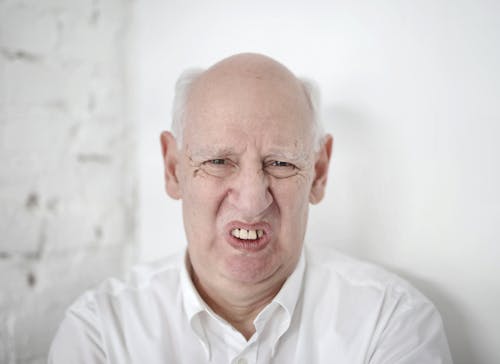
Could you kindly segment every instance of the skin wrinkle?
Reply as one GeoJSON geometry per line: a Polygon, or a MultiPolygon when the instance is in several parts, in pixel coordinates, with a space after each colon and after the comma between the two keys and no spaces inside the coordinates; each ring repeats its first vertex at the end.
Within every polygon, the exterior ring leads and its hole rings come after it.
{"type": "MultiPolygon", "coordinates": [[[[190,161],[193,168],[197,168],[194,173],[195,176],[199,168],[205,173],[209,173],[204,168],[204,163],[210,160],[221,159],[227,159],[231,162],[231,167],[240,168],[238,163],[240,156],[246,151],[246,147],[241,151],[234,150],[230,147],[214,145],[216,146],[199,146],[194,152],[191,150],[187,150],[186,153],[190,161]]],[[[277,148],[271,148],[269,154],[262,159],[262,169],[259,169],[259,173],[266,169],[267,166],[270,161],[286,161],[293,164],[296,169],[296,173],[290,176],[279,177],[271,174],[272,177],[280,179],[288,178],[301,173],[302,170],[308,167],[311,162],[310,156],[304,152],[285,151],[277,148]]],[[[298,141],[294,141],[295,148],[298,144],[298,141]]]]}
{"type": "Polygon", "coordinates": [[[213,310],[249,339],[255,331],[253,321],[262,308],[270,302],[293,271],[301,253],[307,220],[309,203],[319,203],[323,194],[332,140],[326,137],[327,147],[318,153],[314,152],[311,109],[300,82],[283,66],[265,56],[246,54],[228,58],[210,68],[196,79],[189,92],[186,108],[183,141],[178,150],[174,137],[168,131],[161,135],[165,160],[167,193],[172,197],[182,200],[184,225],[188,242],[188,253],[192,267],[193,282],[201,296],[213,310]],[[234,248],[229,242],[228,223],[239,222],[246,223],[265,222],[269,227],[268,243],[256,252],[234,248]],[[271,161],[291,162],[297,168],[290,171],[288,165],[268,166],[271,161]],[[223,164],[209,164],[213,159],[224,159],[223,164]]]}

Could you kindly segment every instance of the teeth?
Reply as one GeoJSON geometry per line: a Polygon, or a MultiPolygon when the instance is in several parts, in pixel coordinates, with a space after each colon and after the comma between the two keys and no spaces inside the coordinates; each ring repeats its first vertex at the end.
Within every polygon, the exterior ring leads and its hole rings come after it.
{"type": "Polygon", "coordinates": [[[231,231],[231,235],[237,238],[244,240],[256,240],[254,239],[260,238],[264,235],[264,231],[262,230],[254,230],[238,229],[234,229],[231,231]]]}

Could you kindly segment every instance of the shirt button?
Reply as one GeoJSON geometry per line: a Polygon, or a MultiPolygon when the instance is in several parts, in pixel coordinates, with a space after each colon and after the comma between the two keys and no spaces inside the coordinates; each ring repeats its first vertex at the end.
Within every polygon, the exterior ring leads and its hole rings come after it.
{"type": "Polygon", "coordinates": [[[247,364],[247,360],[244,358],[240,358],[237,360],[237,364],[247,364]]]}

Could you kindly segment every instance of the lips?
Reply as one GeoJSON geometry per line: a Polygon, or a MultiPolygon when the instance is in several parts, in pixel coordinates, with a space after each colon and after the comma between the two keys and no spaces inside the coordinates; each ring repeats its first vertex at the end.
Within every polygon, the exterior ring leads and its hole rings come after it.
{"type": "Polygon", "coordinates": [[[254,224],[249,224],[237,221],[233,221],[226,226],[227,235],[227,240],[232,247],[245,252],[257,252],[265,248],[270,241],[271,231],[269,224],[263,222],[254,224]]]}

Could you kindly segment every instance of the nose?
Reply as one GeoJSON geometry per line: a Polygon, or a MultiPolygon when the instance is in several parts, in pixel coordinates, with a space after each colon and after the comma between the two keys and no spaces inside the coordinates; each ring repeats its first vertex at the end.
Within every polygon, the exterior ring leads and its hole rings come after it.
{"type": "Polygon", "coordinates": [[[251,221],[262,215],[274,200],[269,188],[269,178],[261,168],[242,168],[233,181],[228,196],[230,202],[241,215],[241,217],[249,221],[251,221]]]}

